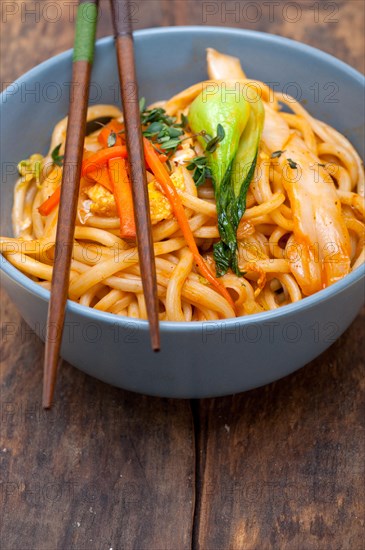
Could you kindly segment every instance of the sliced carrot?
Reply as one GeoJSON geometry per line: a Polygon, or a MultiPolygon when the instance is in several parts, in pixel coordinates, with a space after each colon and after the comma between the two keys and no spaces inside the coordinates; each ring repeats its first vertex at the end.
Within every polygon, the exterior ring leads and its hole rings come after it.
{"type": "Polygon", "coordinates": [[[196,263],[201,273],[229,303],[235,310],[234,303],[228,291],[224,286],[222,282],[215,278],[208,266],[200,254],[186,216],[181,200],[175,187],[165,167],[160,160],[150,141],[144,138],[144,152],[146,161],[171,204],[175,216],[183,233],[184,237],[189,248],[193,254],[196,263]]]}
{"type": "Polygon", "coordinates": [[[111,180],[109,175],[109,171],[107,165],[103,165],[98,169],[94,171],[89,173],[86,178],[91,178],[98,183],[102,185],[111,192],[113,193],[113,184],[111,180]]]}
{"type": "Polygon", "coordinates": [[[104,165],[110,160],[114,158],[127,158],[127,148],[122,145],[101,149],[83,161],[82,166],[82,177],[98,169],[104,165]]]}
{"type": "Polygon", "coordinates": [[[124,129],[124,125],[116,120],[114,119],[107,124],[103,127],[98,136],[98,141],[104,148],[108,147],[108,138],[113,131],[116,135],[116,141],[115,145],[122,145],[123,141],[121,136],[117,134],[124,129]]]}
{"type": "Polygon", "coordinates": [[[108,165],[110,178],[113,184],[114,195],[120,220],[120,234],[123,239],[136,239],[136,230],[135,223],[133,202],[131,185],[127,171],[126,162],[123,158],[115,158],[108,161],[108,165]]]}
{"type": "MultiPolygon", "coordinates": [[[[110,179],[106,164],[111,158],[126,158],[127,154],[127,150],[125,146],[116,146],[104,149],[90,155],[86,153],[87,157],[82,164],[82,177],[89,174],[94,180],[99,182],[112,192],[114,191],[113,185],[110,179]]],[[[41,215],[47,216],[60,202],[61,186],[59,186],[50,197],[39,206],[38,210],[41,215]]]]}
{"type": "Polygon", "coordinates": [[[50,214],[55,207],[59,204],[61,192],[61,186],[58,186],[51,196],[48,197],[38,208],[39,213],[43,216],[46,216],[50,214]]]}

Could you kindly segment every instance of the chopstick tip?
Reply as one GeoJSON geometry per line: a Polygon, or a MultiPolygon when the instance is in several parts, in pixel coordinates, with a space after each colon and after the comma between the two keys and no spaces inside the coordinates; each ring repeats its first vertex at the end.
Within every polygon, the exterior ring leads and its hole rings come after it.
{"type": "Polygon", "coordinates": [[[55,349],[53,345],[46,341],[46,345],[44,363],[43,389],[42,396],[42,407],[46,410],[51,409],[53,403],[53,399],[55,390],[57,372],[61,363],[63,359],[58,357],[58,350],[55,349]]]}
{"type": "Polygon", "coordinates": [[[43,390],[42,401],[42,405],[43,409],[47,410],[51,408],[52,407],[53,399],[53,388],[48,387],[44,387],[43,390]]]}
{"type": "Polygon", "coordinates": [[[159,352],[160,350],[160,337],[158,329],[157,332],[152,332],[151,337],[151,342],[152,350],[155,352],[159,352]]]}
{"type": "Polygon", "coordinates": [[[42,403],[42,405],[43,409],[47,410],[51,409],[53,400],[53,392],[43,392],[42,403]]]}

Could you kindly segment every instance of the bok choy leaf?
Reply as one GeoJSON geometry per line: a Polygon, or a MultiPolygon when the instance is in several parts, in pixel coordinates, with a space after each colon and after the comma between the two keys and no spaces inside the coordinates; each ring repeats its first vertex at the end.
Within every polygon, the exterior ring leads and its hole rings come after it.
{"type": "MultiPolygon", "coordinates": [[[[214,257],[218,276],[224,275],[230,266],[237,275],[241,274],[238,266],[237,243],[237,228],[246,207],[246,198],[249,185],[253,176],[264,119],[264,109],[260,99],[254,103],[250,103],[242,96],[238,99],[235,94],[222,96],[222,94],[207,95],[202,92],[191,104],[188,117],[190,128],[195,134],[206,132],[213,135],[219,123],[225,131],[225,137],[213,153],[205,150],[214,187],[217,207],[218,225],[221,241],[214,245],[214,257]]],[[[203,137],[199,137],[200,143],[205,144],[203,137]]]]}

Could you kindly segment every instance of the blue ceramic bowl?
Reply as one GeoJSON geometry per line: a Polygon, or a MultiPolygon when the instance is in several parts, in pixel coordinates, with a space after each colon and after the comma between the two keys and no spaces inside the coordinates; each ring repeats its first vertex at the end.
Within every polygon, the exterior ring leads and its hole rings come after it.
{"type": "MultiPolygon", "coordinates": [[[[133,320],[95,311],[72,302],[68,303],[62,350],[63,358],[86,373],[116,386],[147,394],[169,397],[201,398],[236,393],[269,383],[298,369],[316,357],[334,342],[356,317],[363,300],[363,269],[359,268],[340,282],[296,304],[286,306],[278,310],[242,318],[217,322],[161,323],[162,352],[155,354],[151,351],[147,322],[133,320]]],[[[209,46],[239,57],[247,74],[306,102],[306,106],[313,115],[327,122],[348,136],[359,152],[363,153],[364,95],[364,77],[340,61],[320,51],[284,38],[262,33],[221,28],[178,27],[137,31],[135,35],[136,54],[141,96],[145,96],[148,102],[169,97],[184,88],[206,78],[205,48],[209,46]]],[[[32,153],[47,151],[53,126],[68,113],[68,85],[71,80],[71,52],[67,51],[39,65],[18,80],[3,93],[1,108],[2,132],[1,235],[11,235],[11,209],[16,163],[32,153]]],[[[49,292],[40,287],[0,257],[3,285],[27,323],[44,339],[49,292]]],[[[91,103],[119,103],[117,69],[112,37],[98,41],[92,78],[91,103]]]]}

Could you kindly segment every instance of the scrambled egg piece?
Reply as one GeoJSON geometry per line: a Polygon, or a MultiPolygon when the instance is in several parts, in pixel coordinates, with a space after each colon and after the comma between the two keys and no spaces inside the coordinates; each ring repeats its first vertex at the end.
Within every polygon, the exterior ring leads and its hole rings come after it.
{"type": "MultiPolygon", "coordinates": [[[[96,184],[83,190],[91,200],[90,209],[92,214],[109,217],[118,216],[116,206],[113,194],[103,186],[99,184],[96,184]]],[[[160,189],[160,187],[156,181],[153,181],[148,184],[148,189],[150,205],[151,223],[154,225],[163,220],[172,217],[172,209],[169,201],[160,189]]],[[[185,190],[184,177],[180,169],[179,169],[171,175],[171,179],[177,189],[185,190]]]]}
{"type": "Polygon", "coordinates": [[[115,200],[113,194],[102,185],[98,183],[94,185],[85,189],[84,190],[87,196],[91,199],[90,210],[92,214],[109,217],[117,216],[117,212],[115,200]]]}
{"type": "MultiPolygon", "coordinates": [[[[148,186],[149,198],[150,204],[151,222],[153,225],[165,219],[172,217],[172,209],[169,201],[166,197],[160,190],[160,186],[156,181],[152,181],[148,186]]],[[[180,168],[170,176],[173,183],[177,189],[183,190],[185,189],[184,178],[180,168]]]]}

